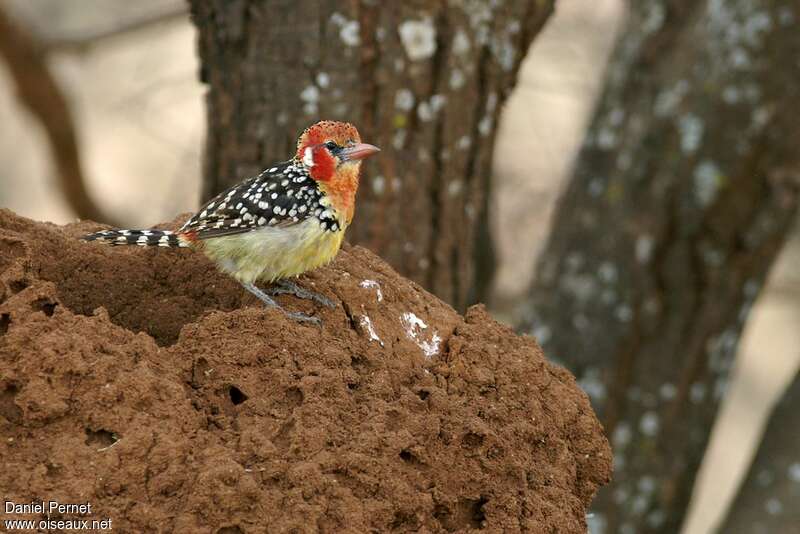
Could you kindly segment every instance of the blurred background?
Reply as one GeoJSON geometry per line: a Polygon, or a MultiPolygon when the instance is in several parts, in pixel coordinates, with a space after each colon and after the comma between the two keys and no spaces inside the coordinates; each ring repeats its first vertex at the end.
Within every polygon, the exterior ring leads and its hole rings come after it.
{"type": "MultiPolygon", "coordinates": [[[[800,427],[791,425],[800,409],[800,394],[790,395],[800,360],[800,239],[796,192],[800,165],[779,146],[797,141],[800,125],[781,123],[780,115],[796,112],[800,87],[800,9],[794,2],[717,0],[690,2],[599,0],[556,0],[554,11],[529,24],[530,44],[513,56],[515,80],[487,67],[482,76],[501,79],[496,92],[469,92],[459,98],[480,100],[488,118],[497,109],[487,157],[475,156],[471,172],[486,179],[467,183],[485,195],[485,221],[494,265],[466,269],[476,290],[459,293],[427,271],[438,258],[416,258],[413,267],[392,260],[394,251],[374,246],[400,270],[459,307],[485,299],[496,318],[538,338],[550,358],[572,369],[596,406],[615,449],[615,481],[600,497],[589,521],[591,532],[683,532],[800,532],[800,427]],[[783,397],[786,412],[765,431],[774,407],[783,397]],[[672,325],[666,311],[671,308],[687,322],[672,325]],[[685,284],[692,296],[676,298],[685,284]],[[660,264],[655,275],[646,274],[652,263],[660,264]],[[688,407],[669,404],[683,396],[688,407]],[[651,304],[661,310],[648,320],[651,304]]],[[[250,166],[229,166],[217,152],[227,133],[224,121],[207,117],[196,26],[189,18],[190,5],[180,0],[80,0],[2,0],[0,22],[0,206],[30,218],[64,224],[91,213],[98,221],[145,228],[194,209],[215,189],[244,177],[250,166]]],[[[425,105],[443,101],[419,96],[443,94],[414,80],[414,59],[401,68],[393,57],[387,72],[406,69],[412,100],[405,106],[400,89],[385,90],[391,107],[416,109],[416,118],[367,116],[368,128],[387,132],[380,146],[403,145],[396,132],[425,127],[425,105]]],[[[403,187],[418,169],[398,157],[398,169],[368,166],[361,217],[369,220],[384,190],[403,187]]],[[[300,96],[298,118],[252,121],[270,131],[310,122],[311,116],[347,115],[311,92],[300,96]]],[[[423,10],[394,43],[409,56],[425,54],[426,24],[433,24],[423,10]]],[[[222,94],[244,78],[237,63],[233,74],[203,75],[213,89],[208,101],[219,111],[222,94]]],[[[505,30],[511,40],[521,29],[503,28],[486,18],[487,46],[494,54],[505,30]]],[[[319,72],[311,85],[318,91],[352,83],[336,72],[319,72]]],[[[233,153],[256,162],[271,156],[277,142],[233,153]]],[[[330,24],[346,44],[349,16],[330,10],[330,24]]],[[[391,35],[369,44],[362,19],[360,46],[390,51],[391,35]]],[[[470,82],[459,82],[458,70],[444,58],[452,92],[470,82]]],[[[382,238],[357,227],[353,238],[370,246],[382,238]]],[[[379,84],[391,85],[381,60],[372,72],[379,84]]],[[[218,60],[202,38],[203,59],[212,67],[218,60]]],[[[457,54],[458,32],[450,28],[454,41],[447,53],[457,54]]],[[[207,12],[194,7],[203,33],[207,12]]],[[[457,195],[461,181],[449,180],[447,190],[457,195]]],[[[480,228],[465,238],[483,244],[480,228]]],[[[454,220],[471,214],[469,199],[454,220]]],[[[445,131],[456,123],[443,117],[445,131]]]]}

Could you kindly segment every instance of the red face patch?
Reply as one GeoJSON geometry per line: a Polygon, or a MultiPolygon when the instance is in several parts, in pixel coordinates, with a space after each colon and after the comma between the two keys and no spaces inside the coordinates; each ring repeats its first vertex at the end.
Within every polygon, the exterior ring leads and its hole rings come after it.
{"type": "Polygon", "coordinates": [[[313,164],[310,169],[310,173],[313,178],[318,181],[329,181],[333,176],[336,170],[337,162],[335,158],[324,145],[318,145],[310,147],[313,164]]]}
{"type": "Polygon", "coordinates": [[[337,163],[336,158],[323,146],[325,142],[332,141],[341,147],[353,142],[360,143],[360,136],[356,128],[348,123],[333,121],[321,121],[307,128],[299,138],[296,155],[297,159],[304,162],[310,168],[310,172],[313,178],[318,181],[329,181],[335,175],[337,163]],[[307,149],[311,149],[311,154],[306,153],[307,149]]]}

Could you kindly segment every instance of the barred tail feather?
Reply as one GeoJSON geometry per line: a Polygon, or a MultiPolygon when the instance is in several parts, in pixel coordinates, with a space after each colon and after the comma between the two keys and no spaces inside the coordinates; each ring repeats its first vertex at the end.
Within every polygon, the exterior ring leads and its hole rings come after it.
{"type": "Polygon", "coordinates": [[[181,237],[181,235],[171,231],[157,230],[136,230],[125,229],[121,230],[112,230],[97,232],[83,236],[81,239],[85,241],[99,241],[113,246],[128,245],[169,247],[185,247],[189,246],[189,242],[181,237]]]}

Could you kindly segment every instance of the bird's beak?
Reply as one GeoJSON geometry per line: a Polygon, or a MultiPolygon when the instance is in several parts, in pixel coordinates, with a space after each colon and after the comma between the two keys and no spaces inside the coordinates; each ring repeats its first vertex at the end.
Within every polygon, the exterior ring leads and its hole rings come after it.
{"type": "Polygon", "coordinates": [[[362,160],[380,151],[380,149],[373,145],[365,143],[359,143],[354,145],[343,148],[340,153],[342,159],[346,161],[353,160],[362,160]]]}

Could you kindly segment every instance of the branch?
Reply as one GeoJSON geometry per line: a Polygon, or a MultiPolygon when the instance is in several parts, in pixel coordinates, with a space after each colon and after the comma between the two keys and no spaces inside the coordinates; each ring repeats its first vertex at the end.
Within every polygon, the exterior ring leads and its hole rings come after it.
{"type": "Polygon", "coordinates": [[[800,523],[800,438],[800,373],[787,390],[771,416],[761,444],[747,476],[730,510],[725,525],[719,532],[738,534],[749,532],[789,532],[800,523]]]}
{"type": "Polygon", "coordinates": [[[6,12],[0,7],[0,55],[5,59],[15,84],[19,100],[39,121],[46,132],[57,170],[59,185],[69,204],[80,218],[115,224],[114,220],[99,209],[90,198],[86,189],[79,154],[74,125],[67,103],[56,81],[47,67],[43,53],[43,48],[34,37],[13,22],[6,12]]]}

